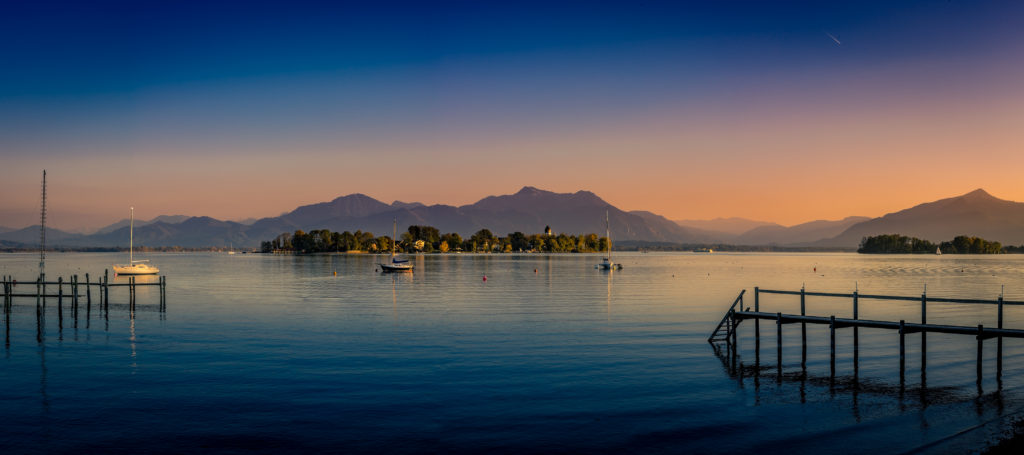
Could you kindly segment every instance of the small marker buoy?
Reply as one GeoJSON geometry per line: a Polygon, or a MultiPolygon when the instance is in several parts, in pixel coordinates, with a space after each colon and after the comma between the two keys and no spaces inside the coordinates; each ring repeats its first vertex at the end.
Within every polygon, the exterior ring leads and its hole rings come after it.
{"type": "Polygon", "coordinates": [[[337,271],[334,271],[333,274],[335,276],[337,276],[337,271]]]}
{"type": "Polygon", "coordinates": [[[487,277],[485,274],[482,278],[482,281],[486,282],[487,281],[487,277]]]}
{"type": "Polygon", "coordinates": [[[534,271],[535,274],[538,273],[538,269],[535,268],[534,271]]]}

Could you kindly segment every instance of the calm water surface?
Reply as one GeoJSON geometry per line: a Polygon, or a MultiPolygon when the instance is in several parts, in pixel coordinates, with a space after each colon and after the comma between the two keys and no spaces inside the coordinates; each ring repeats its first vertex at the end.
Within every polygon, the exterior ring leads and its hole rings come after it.
{"type": "MultiPolygon", "coordinates": [[[[808,326],[807,367],[801,367],[800,325],[784,325],[782,370],[778,373],[774,325],[763,323],[760,353],[755,352],[752,322],[742,325],[736,369],[705,341],[741,289],[764,288],[840,292],[919,295],[927,284],[929,295],[996,299],[1003,284],[1007,299],[1024,300],[1024,256],[861,256],[853,254],[618,254],[626,269],[611,274],[593,269],[600,258],[587,255],[459,255],[415,257],[416,273],[386,276],[375,271],[376,256],[351,255],[306,257],[210,254],[149,254],[168,278],[167,311],[159,312],[157,288],[140,288],[135,316],[126,309],[127,289],[114,289],[110,312],[80,309],[77,322],[66,306],[61,321],[55,300],[48,301],[42,325],[38,323],[34,299],[17,300],[3,326],[5,343],[0,355],[0,453],[74,452],[137,453],[198,451],[239,452],[536,452],[547,451],[628,452],[851,452],[960,452],[984,447],[1023,406],[1024,341],[1006,340],[1002,385],[995,382],[995,341],[985,343],[985,379],[975,384],[976,343],[973,337],[929,334],[926,371],[921,374],[920,335],[908,335],[906,384],[899,387],[898,334],[861,328],[856,382],[850,329],[838,331],[837,382],[829,383],[828,327],[808,326]]],[[[97,274],[124,259],[120,254],[70,253],[48,255],[47,276],[97,274]]],[[[932,304],[928,322],[996,326],[995,306],[932,304]]],[[[860,318],[919,321],[920,304],[862,301],[860,318]]],[[[0,273],[27,281],[37,273],[37,255],[0,254],[0,273]]],[[[851,303],[844,299],[808,298],[808,314],[851,316],[851,303]]],[[[761,296],[762,311],[799,312],[798,297],[761,296]]],[[[1006,327],[1024,328],[1024,308],[1007,307],[1006,327]]]]}

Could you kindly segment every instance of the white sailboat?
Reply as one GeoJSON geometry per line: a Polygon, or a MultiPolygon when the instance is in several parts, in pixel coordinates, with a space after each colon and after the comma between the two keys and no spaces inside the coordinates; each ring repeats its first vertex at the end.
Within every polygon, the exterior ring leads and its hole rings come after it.
{"type": "Polygon", "coordinates": [[[603,270],[615,270],[622,269],[622,264],[615,264],[611,259],[612,241],[611,243],[609,216],[608,211],[606,211],[606,228],[607,248],[606,257],[604,257],[602,262],[596,265],[595,268],[603,270]]]}
{"type": "Polygon", "coordinates": [[[159,273],[159,269],[155,266],[147,264],[148,260],[139,260],[137,261],[133,259],[133,236],[134,214],[134,208],[130,207],[130,237],[129,260],[129,264],[117,264],[113,265],[114,274],[129,275],[147,275],[159,273]]]}
{"type": "Polygon", "coordinates": [[[397,217],[394,221],[392,244],[391,258],[390,262],[380,263],[381,271],[386,273],[389,272],[403,272],[407,271],[411,272],[413,270],[413,266],[408,259],[400,259],[395,256],[395,246],[397,242],[397,217]]]}

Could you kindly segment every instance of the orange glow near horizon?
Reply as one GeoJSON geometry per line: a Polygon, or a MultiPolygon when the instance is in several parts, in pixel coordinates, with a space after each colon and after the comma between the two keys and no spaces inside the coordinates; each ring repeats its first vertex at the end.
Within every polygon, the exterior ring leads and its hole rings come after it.
{"type": "Polygon", "coordinates": [[[881,215],[981,188],[1001,199],[1024,201],[1024,133],[1024,66],[1017,5],[859,5],[854,11],[827,5],[762,5],[755,2],[741,21],[730,8],[624,9],[605,18],[611,29],[584,22],[576,10],[551,23],[531,13],[492,23],[458,20],[440,29],[415,17],[391,35],[406,38],[376,42],[377,32],[394,26],[392,13],[359,20],[368,48],[344,46],[356,39],[337,26],[310,29],[297,20],[293,32],[272,38],[242,26],[236,40],[223,29],[246,24],[218,23],[192,41],[170,29],[126,30],[111,43],[59,39],[18,55],[0,80],[0,226],[18,228],[37,223],[41,169],[48,170],[51,226],[72,230],[102,227],[125,217],[130,205],[141,219],[178,214],[230,220],[276,216],[300,206],[359,192],[380,200],[465,205],[490,195],[512,194],[525,185],[562,193],[588,189],[621,210],[646,210],[674,220],[740,217],[789,225],[822,219],[881,215]],[[828,19],[844,30],[841,46],[824,35],[809,19],[828,19]],[[98,58],[66,67],[41,65],[40,54],[61,65],[95,53],[98,58]],[[135,39],[150,53],[109,46],[135,39]],[[404,35],[407,27],[422,27],[423,44],[404,35]]]}

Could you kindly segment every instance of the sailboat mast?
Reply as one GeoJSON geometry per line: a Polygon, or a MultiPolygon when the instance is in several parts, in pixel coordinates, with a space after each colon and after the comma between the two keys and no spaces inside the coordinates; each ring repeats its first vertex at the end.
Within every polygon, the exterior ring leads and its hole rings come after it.
{"type": "Polygon", "coordinates": [[[133,232],[134,212],[134,208],[130,206],[130,247],[129,251],[130,255],[129,265],[133,264],[133,232]]]}
{"type": "Polygon", "coordinates": [[[45,282],[45,235],[46,229],[45,225],[46,217],[46,171],[43,170],[42,182],[41,205],[40,243],[40,260],[39,264],[40,274],[40,282],[45,282]]]}
{"type": "Polygon", "coordinates": [[[610,261],[612,247],[611,249],[610,227],[609,216],[607,209],[606,212],[606,236],[608,244],[608,249],[607,253],[610,261]]]}

